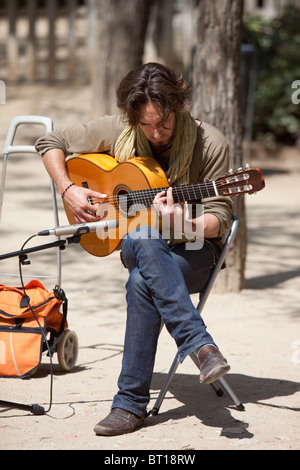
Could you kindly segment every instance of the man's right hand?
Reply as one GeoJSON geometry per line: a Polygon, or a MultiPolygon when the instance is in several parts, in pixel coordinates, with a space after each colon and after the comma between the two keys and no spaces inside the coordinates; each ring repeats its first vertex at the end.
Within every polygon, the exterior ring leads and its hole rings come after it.
{"type": "Polygon", "coordinates": [[[60,194],[63,195],[64,202],[68,205],[77,223],[92,222],[101,220],[103,215],[96,216],[97,210],[107,197],[106,193],[105,195],[80,186],[72,185],[72,182],[69,177],[66,164],[65,153],[60,149],[52,149],[43,154],[43,162],[47,171],[54,182],[60,194]]]}
{"type": "Polygon", "coordinates": [[[77,223],[91,222],[98,221],[103,219],[103,215],[96,215],[97,210],[107,197],[107,195],[96,192],[91,190],[87,188],[80,187],[73,184],[66,192],[63,199],[70,209],[77,223]]]}

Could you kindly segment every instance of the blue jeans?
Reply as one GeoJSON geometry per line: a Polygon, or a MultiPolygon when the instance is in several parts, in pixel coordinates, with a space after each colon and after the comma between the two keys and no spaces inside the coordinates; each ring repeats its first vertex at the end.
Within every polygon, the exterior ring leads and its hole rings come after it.
{"type": "Polygon", "coordinates": [[[133,232],[124,239],[122,245],[122,255],[123,261],[130,273],[126,287],[127,313],[127,318],[122,367],[118,382],[119,390],[113,400],[112,408],[119,407],[140,416],[145,416],[150,397],[149,389],[153,371],[157,345],[162,320],[178,346],[178,359],[181,363],[186,356],[196,349],[207,344],[215,344],[207,330],[202,318],[192,302],[189,294],[199,292],[204,289],[214,265],[216,254],[211,245],[205,243],[201,250],[186,250],[184,243],[170,248],[158,233],[149,227],[143,226],[133,232]]]}

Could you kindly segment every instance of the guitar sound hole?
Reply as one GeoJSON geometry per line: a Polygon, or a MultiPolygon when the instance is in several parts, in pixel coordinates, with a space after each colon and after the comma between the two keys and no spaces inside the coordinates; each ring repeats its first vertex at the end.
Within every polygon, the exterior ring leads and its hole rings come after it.
{"type": "Polygon", "coordinates": [[[127,191],[123,189],[118,192],[118,200],[119,212],[124,216],[128,217],[132,217],[136,216],[137,208],[135,208],[133,199],[131,194],[127,192],[127,191]]]}

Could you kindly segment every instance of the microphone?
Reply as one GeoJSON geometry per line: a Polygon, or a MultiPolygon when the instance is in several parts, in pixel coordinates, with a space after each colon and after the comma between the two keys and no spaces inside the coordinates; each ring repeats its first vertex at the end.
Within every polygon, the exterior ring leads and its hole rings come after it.
{"type": "Polygon", "coordinates": [[[80,223],[72,225],[55,227],[55,228],[49,230],[45,230],[37,233],[38,236],[47,236],[52,235],[61,236],[78,234],[79,235],[87,234],[91,232],[95,232],[99,230],[103,231],[107,231],[109,229],[118,228],[119,224],[118,220],[105,220],[101,221],[85,223],[80,223]]]}

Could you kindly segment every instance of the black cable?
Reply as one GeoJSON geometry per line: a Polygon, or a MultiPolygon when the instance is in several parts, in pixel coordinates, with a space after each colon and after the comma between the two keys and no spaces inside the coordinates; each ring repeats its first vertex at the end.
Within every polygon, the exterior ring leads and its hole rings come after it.
{"type": "MultiPolygon", "coordinates": [[[[24,260],[21,255],[20,257],[19,255],[19,272],[21,284],[24,294],[28,299],[28,305],[40,329],[47,348],[50,360],[50,389],[49,406],[48,410],[44,412],[47,413],[51,410],[52,405],[53,393],[53,373],[52,354],[44,330],[41,325],[38,318],[35,313],[30,303],[30,297],[26,294],[26,290],[24,284],[22,270],[22,263],[24,260]]],[[[37,234],[33,234],[35,235],[30,236],[24,243],[21,248],[21,252],[22,251],[27,243],[33,238],[37,236],[37,234]]]]}

